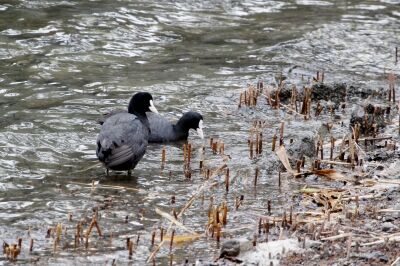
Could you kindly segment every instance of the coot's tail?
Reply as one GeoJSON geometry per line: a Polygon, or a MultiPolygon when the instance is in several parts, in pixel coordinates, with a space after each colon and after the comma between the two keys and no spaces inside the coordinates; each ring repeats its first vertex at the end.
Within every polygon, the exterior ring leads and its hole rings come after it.
{"type": "Polygon", "coordinates": [[[104,163],[109,156],[110,156],[111,152],[112,151],[110,147],[105,147],[101,145],[100,140],[97,144],[96,154],[99,160],[104,163]]]}
{"type": "Polygon", "coordinates": [[[131,147],[127,145],[119,145],[113,141],[112,142],[107,139],[103,139],[103,140],[97,143],[97,148],[96,153],[99,160],[104,163],[104,164],[108,169],[119,170],[128,170],[134,168],[133,164],[136,157],[131,147]]]}

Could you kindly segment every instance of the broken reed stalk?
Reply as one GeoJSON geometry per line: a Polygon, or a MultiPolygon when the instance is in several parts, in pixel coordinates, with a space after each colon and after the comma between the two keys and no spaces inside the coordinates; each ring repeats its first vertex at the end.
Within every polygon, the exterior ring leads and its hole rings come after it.
{"type": "Polygon", "coordinates": [[[222,141],[218,144],[220,144],[219,147],[219,154],[224,155],[224,144],[222,141]]]}
{"type": "Polygon", "coordinates": [[[318,100],[316,109],[315,113],[315,117],[318,117],[321,113],[323,109],[323,108],[319,101],[318,100]]]}
{"type": "Polygon", "coordinates": [[[303,101],[301,107],[300,113],[303,115],[305,115],[307,111],[307,102],[308,104],[307,95],[307,89],[305,86],[304,90],[303,101]]]}
{"type": "Polygon", "coordinates": [[[349,146],[350,158],[350,162],[353,170],[355,166],[355,146],[353,138],[350,135],[349,140],[349,146]]]}
{"type": "Polygon", "coordinates": [[[228,210],[227,203],[225,200],[222,205],[222,214],[223,212],[222,220],[222,224],[225,225],[227,224],[227,218],[228,210]]]}
{"type": "Polygon", "coordinates": [[[356,133],[355,131],[356,135],[355,140],[357,144],[359,142],[359,138],[361,133],[359,132],[361,132],[361,128],[360,124],[357,123],[355,126],[356,126],[356,133]]]}
{"type": "Polygon", "coordinates": [[[183,149],[184,161],[184,174],[187,179],[190,179],[191,177],[191,170],[190,165],[191,159],[192,147],[190,143],[184,143],[183,149]]]}
{"type": "Polygon", "coordinates": [[[256,133],[255,148],[256,155],[260,154],[259,153],[259,135],[260,134],[256,133]]]}
{"type": "Polygon", "coordinates": [[[220,222],[219,211],[218,206],[217,205],[213,210],[213,222],[215,228],[220,222]]]}
{"type": "Polygon", "coordinates": [[[175,234],[175,230],[174,228],[171,235],[170,244],[170,253],[172,253],[173,243],[174,238],[175,234]]]}
{"type": "Polygon", "coordinates": [[[161,169],[164,169],[165,165],[166,157],[166,150],[164,146],[162,149],[162,154],[161,165],[161,169]]]}
{"type": "Polygon", "coordinates": [[[230,182],[229,178],[230,172],[229,168],[226,169],[225,180],[225,186],[226,192],[229,192],[229,186],[230,182]]]}
{"type": "Polygon", "coordinates": [[[308,105],[311,103],[311,88],[305,87],[304,89],[304,93],[302,105],[301,112],[300,112],[305,118],[307,120],[309,112],[310,109],[308,105]]]}
{"type": "Polygon", "coordinates": [[[235,206],[236,210],[238,210],[243,201],[244,197],[244,195],[242,195],[239,197],[240,196],[235,197],[235,206]]]}
{"type": "Polygon", "coordinates": [[[56,240],[59,241],[61,237],[62,231],[62,227],[61,223],[58,223],[56,227],[56,240]]]}
{"type": "Polygon", "coordinates": [[[183,151],[184,163],[186,167],[187,159],[187,143],[184,143],[183,147],[183,151]]]}
{"type": "Polygon", "coordinates": [[[250,138],[249,143],[249,153],[250,159],[253,159],[253,142],[250,138]]]}
{"type": "Polygon", "coordinates": [[[278,185],[280,189],[281,186],[281,171],[279,171],[278,176],[278,185]]]}
{"type": "Polygon", "coordinates": [[[304,118],[309,119],[311,116],[311,95],[309,99],[308,98],[307,108],[306,117],[304,118]]]}
{"type": "Polygon", "coordinates": [[[140,245],[139,244],[140,237],[140,233],[139,233],[136,240],[136,246],[140,245]]]}
{"type": "Polygon", "coordinates": [[[286,228],[287,226],[287,218],[286,211],[284,211],[282,218],[282,228],[286,228]]]}
{"type": "Polygon", "coordinates": [[[56,227],[56,236],[54,240],[53,247],[53,252],[55,253],[59,242],[61,237],[62,231],[62,227],[61,223],[58,223],[56,227]]]}
{"type": "Polygon", "coordinates": [[[263,92],[264,84],[262,79],[259,79],[257,83],[257,90],[260,94],[261,93],[263,92]]]}
{"type": "Polygon", "coordinates": [[[396,101],[395,93],[395,89],[396,75],[394,73],[390,73],[388,76],[389,86],[389,101],[390,103],[393,99],[394,104],[396,101]]]}
{"type": "Polygon", "coordinates": [[[268,200],[267,205],[268,215],[271,215],[271,200],[268,200]]]}
{"type": "Polygon", "coordinates": [[[254,186],[255,188],[257,186],[257,182],[259,173],[259,169],[257,166],[255,170],[254,186]]]}
{"type": "Polygon", "coordinates": [[[212,150],[213,154],[217,154],[218,150],[218,139],[217,141],[212,143],[212,150]]]}
{"type": "Polygon", "coordinates": [[[290,106],[292,109],[295,108],[297,112],[297,103],[296,105],[297,99],[297,89],[295,85],[292,86],[291,95],[290,106]]]}
{"type": "Polygon", "coordinates": [[[205,178],[206,180],[210,179],[211,174],[211,170],[209,169],[207,169],[205,178]]]}
{"type": "Polygon", "coordinates": [[[80,241],[80,236],[81,226],[80,222],[78,222],[76,227],[75,240],[75,247],[77,247],[79,245],[80,241]]]}
{"type": "Polygon", "coordinates": [[[156,233],[154,230],[151,235],[151,246],[154,246],[156,233]]]}
{"type": "Polygon", "coordinates": [[[256,88],[253,86],[251,86],[252,94],[252,105],[254,108],[257,104],[257,102],[258,94],[256,88]]]}
{"type": "Polygon", "coordinates": [[[205,152],[205,147],[202,147],[201,152],[201,156],[199,164],[200,172],[201,174],[203,171],[204,164],[205,152]]]}
{"type": "Polygon", "coordinates": [[[344,161],[345,151],[346,151],[345,148],[346,142],[345,140],[345,136],[342,141],[340,143],[340,147],[339,154],[338,156],[339,160],[344,161]]]}
{"type": "Polygon", "coordinates": [[[275,133],[272,140],[272,151],[275,151],[276,145],[277,136],[275,133]]]}
{"type": "Polygon", "coordinates": [[[86,240],[85,244],[86,250],[88,247],[88,241],[92,230],[94,226],[95,226],[99,236],[101,237],[102,235],[102,233],[98,224],[97,219],[97,211],[93,216],[92,220],[89,226],[89,228],[86,233],[86,240]]]}
{"type": "Polygon", "coordinates": [[[190,166],[192,151],[192,147],[191,143],[188,143],[187,148],[188,148],[187,153],[188,151],[187,161],[188,159],[188,165],[190,166]]]}
{"type": "Polygon", "coordinates": [[[301,160],[297,160],[296,163],[296,167],[297,173],[301,173],[301,164],[302,164],[301,160]]]}
{"type": "Polygon", "coordinates": [[[258,154],[262,154],[263,139],[263,135],[261,131],[259,134],[258,150],[258,154]]]}
{"type": "Polygon", "coordinates": [[[323,159],[323,140],[321,137],[320,142],[320,157],[322,161],[323,159]]]}
{"type": "Polygon", "coordinates": [[[332,135],[331,138],[331,143],[330,156],[330,160],[333,160],[333,155],[335,147],[335,139],[332,135]]]}
{"type": "Polygon", "coordinates": [[[280,99],[279,95],[280,95],[281,88],[278,87],[278,88],[275,93],[275,99],[274,108],[277,109],[279,108],[280,104],[280,99]]]}
{"type": "Polygon", "coordinates": [[[248,88],[248,96],[247,100],[248,98],[247,106],[250,106],[251,107],[253,102],[253,98],[254,99],[252,91],[250,85],[248,88]]]}
{"type": "Polygon", "coordinates": [[[221,232],[221,227],[219,222],[216,226],[216,240],[218,244],[220,242],[221,232]]]}
{"type": "Polygon", "coordinates": [[[129,240],[128,247],[129,260],[133,259],[132,258],[133,252],[133,241],[129,240]]]}
{"type": "Polygon", "coordinates": [[[31,253],[33,251],[34,239],[32,238],[30,239],[29,252],[31,253]]]}

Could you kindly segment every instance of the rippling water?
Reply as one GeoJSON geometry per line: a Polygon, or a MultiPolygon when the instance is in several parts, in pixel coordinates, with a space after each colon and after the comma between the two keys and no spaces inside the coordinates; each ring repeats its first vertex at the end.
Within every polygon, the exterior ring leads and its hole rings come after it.
{"type": "MultiPolygon", "coordinates": [[[[95,141],[99,128],[95,121],[100,114],[111,109],[125,107],[134,91],[148,91],[153,94],[158,110],[170,119],[177,119],[182,112],[190,109],[200,111],[206,119],[206,136],[224,139],[227,153],[232,157],[230,164],[232,171],[249,168],[250,161],[247,157],[248,117],[260,115],[257,111],[244,113],[237,111],[238,92],[260,77],[270,83],[279,72],[295,80],[313,75],[317,70],[325,70],[328,81],[357,82],[368,87],[385,86],[386,72],[400,70],[394,63],[394,50],[400,43],[400,0],[365,1],[323,1],[313,0],[279,1],[172,1],[44,1],[34,0],[20,1],[2,0],[0,7],[0,238],[12,243],[17,238],[28,239],[28,228],[35,241],[34,255],[22,253],[20,258],[28,260],[35,256],[49,263],[81,263],[129,260],[123,244],[126,235],[141,235],[143,243],[136,251],[136,259],[141,263],[148,257],[150,232],[163,225],[154,210],[157,206],[169,212],[171,195],[176,195],[178,210],[202,181],[197,172],[190,181],[185,180],[182,171],[182,144],[167,146],[168,161],[165,171],[160,171],[161,145],[152,145],[131,178],[120,176],[107,179],[101,166],[96,166],[95,141]],[[44,237],[48,228],[60,222],[72,228],[78,219],[91,217],[93,207],[102,207],[100,223],[108,235],[115,234],[114,249],[101,242],[92,244],[98,248],[83,252],[67,248],[52,257],[52,242],[44,237]],[[125,190],[99,189],[91,193],[90,187],[78,183],[90,184],[93,179],[105,184],[130,188],[125,190]],[[111,199],[115,202],[112,207],[104,207],[104,202],[111,199]],[[67,214],[72,212],[74,222],[67,223],[67,214]],[[129,223],[123,223],[128,214],[129,223]]],[[[271,197],[277,206],[287,206],[288,198],[277,189],[276,177],[263,172],[258,193],[254,194],[245,181],[232,189],[232,195],[245,194],[250,209],[262,208],[271,197]]],[[[190,245],[177,247],[175,258],[177,262],[216,255],[217,245],[213,241],[199,240],[190,245]]],[[[185,216],[185,224],[198,231],[204,230],[209,200],[202,204],[196,204],[185,216]]],[[[230,226],[255,226],[255,219],[245,211],[231,212],[230,226]]],[[[283,113],[271,110],[262,117],[268,121],[264,136],[270,137],[275,130],[272,126],[284,117],[283,113]]],[[[168,250],[161,250],[157,260],[168,261],[168,250]]],[[[196,157],[202,142],[192,136],[196,157]]],[[[307,130],[307,125],[293,121],[292,128],[307,130]]],[[[252,229],[244,229],[239,233],[252,235],[252,229]]],[[[296,135],[289,127],[288,135],[296,135]]],[[[234,195],[227,202],[233,204],[234,195]]]]}

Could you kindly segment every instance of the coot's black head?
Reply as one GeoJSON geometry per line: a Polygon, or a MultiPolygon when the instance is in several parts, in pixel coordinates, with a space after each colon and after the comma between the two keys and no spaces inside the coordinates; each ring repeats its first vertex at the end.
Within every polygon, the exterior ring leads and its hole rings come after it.
{"type": "Polygon", "coordinates": [[[184,129],[185,130],[190,131],[188,130],[192,129],[196,130],[200,138],[202,139],[204,138],[203,129],[203,119],[202,115],[196,112],[191,111],[186,113],[185,113],[178,122],[177,125],[184,129]]]}
{"type": "Polygon", "coordinates": [[[129,102],[128,111],[130,113],[138,115],[145,115],[146,112],[150,112],[158,113],[157,109],[154,106],[153,102],[153,98],[151,94],[146,92],[139,92],[135,94],[134,94],[129,102]]]}

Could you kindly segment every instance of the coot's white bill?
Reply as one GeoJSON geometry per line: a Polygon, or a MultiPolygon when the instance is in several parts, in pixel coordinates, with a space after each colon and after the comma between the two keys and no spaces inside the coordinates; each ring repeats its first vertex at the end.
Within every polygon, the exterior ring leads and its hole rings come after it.
{"type": "Polygon", "coordinates": [[[150,105],[149,110],[154,113],[157,113],[158,115],[158,112],[153,103],[153,100],[150,100],[150,105]]]}
{"type": "Polygon", "coordinates": [[[196,130],[196,131],[198,135],[201,139],[204,139],[203,128],[203,120],[200,120],[199,123],[198,127],[199,126],[196,130]]]}

